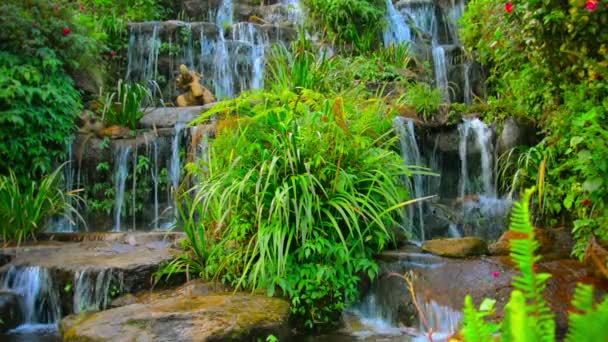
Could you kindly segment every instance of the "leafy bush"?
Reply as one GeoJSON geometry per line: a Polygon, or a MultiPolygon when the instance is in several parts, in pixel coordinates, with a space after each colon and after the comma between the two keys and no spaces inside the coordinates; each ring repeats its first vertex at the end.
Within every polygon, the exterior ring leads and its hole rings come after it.
{"type": "Polygon", "coordinates": [[[475,52],[482,62],[491,68],[490,81],[495,95],[488,102],[513,114],[536,119],[546,136],[541,143],[519,156],[518,168],[512,175],[513,191],[537,184],[544,186],[543,197],[536,200],[542,214],[541,223],[574,222],[573,231],[576,241],[574,256],[583,257],[585,247],[593,234],[608,243],[608,213],[605,180],[608,176],[608,164],[604,157],[608,152],[606,144],[606,114],[608,110],[608,32],[603,29],[608,22],[607,5],[593,0],[586,6],[584,1],[520,1],[511,3],[512,7],[505,7],[504,3],[486,0],[473,0],[463,18],[462,39],[475,48],[475,52]]]}
{"type": "Polygon", "coordinates": [[[58,1],[36,0],[27,1],[5,0],[0,6],[0,51],[38,60],[51,59],[58,59],[67,67],[74,69],[89,68],[98,68],[99,51],[100,47],[97,41],[89,36],[90,31],[78,23],[78,5],[70,1],[58,1]]]}
{"type": "Polygon", "coordinates": [[[60,167],[51,174],[42,178],[40,182],[30,181],[26,186],[21,185],[15,173],[10,171],[8,176],[0,176],[0,210],[1,232],[4,243],[15,242],[19,243],[30,238],[35,239],[35,235],[43,229],[48,220],[54,215],[60,214],[68,217],[79,217],[77,212],[68,201],[68,197],[73,197],[76,193],[65,193],[60,189],[61,169],[60,167]]]}
{"type": "Polygon", "coordinates": [[[304,0],[304,3],[308,9],[312,20],[316,21],[321,26],[323,31],[327,34],[330,40],[339,45],[351,45],[355,52],[363,53],[368,51],[378,43],[382,25],[378,24],[384,21],[385,5],[384,1],[378,0],[304,0]]]}
{"type": "Polygon", "coordinates": [[[410,174],[399,155],[391,150],[396,141],[391,132],[391,119],[384,114],[384,106],[381,101],[352,102],[359,94],[348,93],[341,97],[330,97],[307,89],[298,94],[288,91],[277,93],[254,92],[243,94],[240,98],[218,104],[199,121],[216,114],[224,116],[218,123],[217,135],[211,146],[209,164],[189,166],[191,177],[201,179],[193,188],[194,202],[186,202],[184,220],[190,253],[169,266],[168,272],[200,271],[202,276],[216,276],[238,287],[265,289],[272,295],[278,288],[291,299],[293,314],[308,327],[327,325],[335,321],[348,301],[356,299],[359,274],[374,277],[378,269],[371,256],[391,242],[392,230],[400,220],[400,208],[408,196],[401,183],[401,177],[410,174]]]}
{"type": "Polygon", "coordinates": [[[0,51],[0,155],[4,156],[0,159],[0,174],[7,174],[11,168],[19,178],[27,179],[50,173],[54,167],[54,162],[65,156],[66,145],[70,140],[70,136],[75,130],[74,119],[81,109],[79,94],[73,86],[71,80],[61,69],[61,62],[53,58],[48,58],[41,62],[26,59],[0,51]]]}
{"type": "Polygon", "coordinates": [[[412,106],[415,110],[417,114],[426,120],[438,112],[439,107],[443,102],[442,92],[438,88],[433,88],[429,85],[425,83],[420,82],[412,85],[402,97],[401,101],[406,104],[412,106]]]}
{"type": "Polygon", "coordinates": [[[144,101],[151,101],[152,97],[151,93],[147,87],[139,84],[128,84],[119,79],[116,92],[107,95],[103,98],[104,106],[102,116],[103,121],[108,125],[118,125],[127,127],[134,130],[137,126],[144,113],[141,108],[144,101]]]}
{"type": "MultiPolygon", "coordinates": [[[[542,293],[546,286],[546,282],[550,275],[543,273],[537,274],[534,267],[541,257],[533,255],[540,245],[534,238],[534,228],[530,221],[529,203],[533,190],[527,190],[521,201],[516,203],[513,210],[510,229],[524,238],[511,240],[511,256],[522,275],[513,278],[514,290],[505,309],[505,317],[501,326],[485,321],[493,314],[493,302],[486,300],[482,305],[480,311],[476,311],[470,296],[466,297],[465,302],[462,334],[465,342],[483,342],[495,340],[506,341],[555,341],[555,324],[553,316],[544,299],[542,293]],[[496,336],[500,330],[500,337],[496,336]]],[[[576,289],[572,303],[575,309],[570,313],[569,320],[570,326],[566,341],[604,341],[608,339],[608,297],[600,305],[595,305],[592,286],[579,284],[576,289]]]]}

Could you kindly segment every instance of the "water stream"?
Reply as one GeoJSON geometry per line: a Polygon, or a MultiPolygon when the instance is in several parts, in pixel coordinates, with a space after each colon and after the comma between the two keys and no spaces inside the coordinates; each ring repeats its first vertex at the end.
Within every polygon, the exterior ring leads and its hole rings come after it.
{"type": "Polygon", "coordinates": [[[115,176],[114,185],[115,189],[114,218],[114,225],[112,230],[116,232],[120,232],[122,228],[121,224],[123,211],[125,203],[125,198],[126,182],[129,172],[129,159],[131,151],[131,146],[122,146],[116,149],[114,157],[115,167],[115,176]]]}

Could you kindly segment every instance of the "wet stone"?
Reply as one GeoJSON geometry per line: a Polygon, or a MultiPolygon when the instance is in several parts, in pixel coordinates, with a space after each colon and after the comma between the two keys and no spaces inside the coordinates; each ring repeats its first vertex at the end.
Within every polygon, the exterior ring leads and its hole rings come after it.
{"type": "Polygon", "coordinates": [[[486,242],[480,238],[472,237],[466,237],[462,238],[453,238],[430,240],[423,242],[422,249],[433,254],[446,257],[453,257],[458,258],[488,254],[488,248],[486,242]]]}
{"type": "Polygon", "coordinates": [[[23,322],[23,314],[21,310],[20,296],[16,293],[11,291],[4,290],[0,290],[0,332],[4,332],[11,329],[15,328],[23,322]]]}
{"type": "Polygon", "coordinates": [[[234,294],[226,294],[190,295],[180,292],[174,296],[152,295],[146,303],[136,303],[92,314],[67,316],[60,323],[60,330],[64,341],[218,341],[255,340],[272,334],[280,338],[286,337],[288,332],[287,323],[290,310],[288,302],[282,299],[238,293],[234,294]]]}

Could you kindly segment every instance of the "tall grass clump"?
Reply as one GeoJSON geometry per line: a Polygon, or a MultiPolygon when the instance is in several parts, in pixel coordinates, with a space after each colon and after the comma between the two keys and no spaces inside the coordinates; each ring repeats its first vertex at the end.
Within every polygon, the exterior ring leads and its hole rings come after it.
{"type": "Polygon", "coordinates": [[[291,298],[293,315],[308,328],[325,326],[336,321],[347,303],[358,296],[357,284],[362,275],[373,278],[379,269],[372,256],[392,241],[394,227],[398,227],[403,212],[398,209],[408,203],[409,196],[401,181],[411,174],[398,154],[393,150],[396,140],[391,127],[391,120],[382,101],[364,98],[358,93],[345,93],[340,96],[327,96],[311,90],[302,89],[297,93],[287,89],[277,93],[249,92],[236,99],[220,103],[198,121],[202,122],[212,115],[219,116],[216,137],[211,145],[209,162],[204,165],[189,165],[191,177],[199,180],[183,200],[182,223],[186,232],[188,252],[165,269],[166,273],[196,270],[202,277],[216,277],[239,288],[264,289],[272,296],[277,291],[291,298]]]}
{"type": "Polygon", "coordinates": [[[61,168],[57,168],[54,172],[38,181],[33,180],[25,185],[21,184],[14,172],[10,171],[8,175],[0,175],[0,231],[4,243],[19,243],[30,238],[35,239],[37,233],[44,229],[46,222],[54,215],[64,215],[69,218],[80,216],[68,199],[77,195],[73,192],[66,193],[60,188],[61,168]]]}

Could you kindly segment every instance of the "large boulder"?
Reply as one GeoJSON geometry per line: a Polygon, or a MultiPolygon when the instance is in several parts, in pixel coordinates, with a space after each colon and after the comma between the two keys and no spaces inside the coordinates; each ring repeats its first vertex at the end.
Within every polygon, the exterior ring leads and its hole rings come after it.
{"type": "Polygon", "coordinates": [[[11,329],[15,328],[23,322],[23,317],[21,309],[20,297],[17,293],[10,291],[4,290],[0,290],[0,332],[4,332],[11,329]]]}
{"type": "Polygon", "coordinates": [[[248,340],[254,341],[258,338],[262,339],[271,334],[280,338],[287,336],[290,307],[289,303],[282,299],[239,293],[235,294],[227,293],[200,295],[195,291],[190,295],[182,291],[179,295],[171,296],[163,295],[148,297],[146,302],[132,304],[92,314],[67,316],[60,323],[60,330],[64,341],[225,341],[248,340]]]}
{"type": "Polygon", "coordinates": [[[216,103],[211,103],[203,106],[179,107],[163,107],[146,109],[144,117],[140,121],[139,125],[143,128],[162,128],[173,127],[178,123],[188,124],[189,123],[214,106],[216,103]]]}
{"type": "Polygon", "coordinates": [[[499,155],[513,148],[520,146],[532,146],[538,141],[537,132],[533,123],[521,120],[517,120],[511,117],[505,120],[500,136],[498,136],[496,145],[497,151],[499,155]]]}
{"type": "Polygon", "coordinates": [[[450,238],[430,240],[423,243],[422,248],[423,250],[436,255],[447,257],[453,257],[458,258],[483,255],[488,253],[488,248],[485,241],[476,237],[465,237],[463,238],[450,238]]]}

